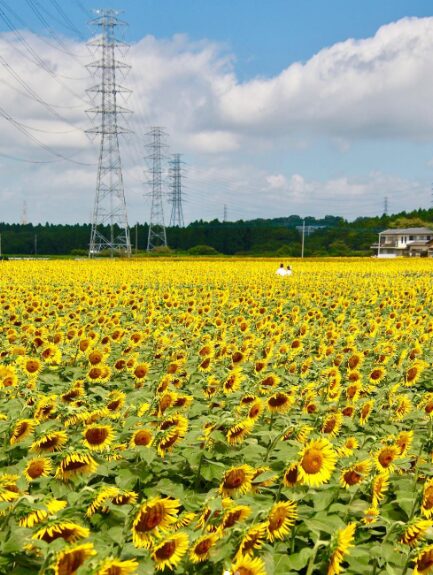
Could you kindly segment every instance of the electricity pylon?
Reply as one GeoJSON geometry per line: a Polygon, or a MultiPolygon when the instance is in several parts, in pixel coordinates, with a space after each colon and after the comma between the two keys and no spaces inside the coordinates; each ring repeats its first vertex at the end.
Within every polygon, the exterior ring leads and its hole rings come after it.
{"type": "Polygon", "coordinates": [[[119,145],[119,135],[131,131],[118,125],[118,118],[130,111],[117,104],[118,93],[129,93],[129,90],[117,84],[116,75],[117,70],[124,71],[130,68],[127,64],[118,60],[116,56],[119,47],[127,45],[116,37],[116,27],[127,24],[118,18],[119,11],[108,9],[96,11],[97,16],[91,23],[100,28],[100,35],[88,44],[97,48],[101,58],[87,66],[93,68],[100,79],[100,83],[87,90],[97,102],[94,108],[87,110],[89,114],[99,115],[100,123],[86,132],[90,134],[100,135],[100,148],[95,199],[90,240],[89,257],[95,256],[103,250],[109,250],[112,258],[115,252],[130,256],[131,248],[119,145]]]}
{"type": "Polygon", "coordinates": [[[169,186],[171,191],[169,201],[172,205],[172,208],[169,227],[179,226],[177,227],[184,227],[184,222],[182,202],[182,178],[183,174],[182,169],[183,162],[181,160],[181,154],[173,154],[172,158],[169,163],[169,178],[170,182],[169,186]]]}
{"type": "Polygon", "coordinates": [[[160,127],[152,127],[150,131],[145,135],[151,140],[146,146],[149,151],[147,158],[151,165],[150,172],[151,202],[151,210],[148,235],[147,252],[157,247],[167,246],[166,228],[165,228],[162,197],[162,164],[164,156],[163,151],[167,146],[165,143],[167,135],[164,129],[160,127]]]}

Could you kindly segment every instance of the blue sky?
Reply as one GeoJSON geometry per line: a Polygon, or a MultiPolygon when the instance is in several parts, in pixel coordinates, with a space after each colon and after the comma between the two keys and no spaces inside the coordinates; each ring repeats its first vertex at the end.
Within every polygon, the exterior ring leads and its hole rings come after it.
{"type": "MultiPolygon", "coordinates": [[[[146,221],[148,214],[143,157],[146,127],[161,124],[169,131],[170,152],[183,152],[188,174],[185,187],[185,220],[222,218],[224,203],[228,206],[230,219],[279,216],[283,213],[321,216],[331,213],[351,219],[359,215],[380,214],[387,196],[390,212],[430,206],[433,171],[433,8],[428,1],[414,0],[330,0],[326,2],[319,0],[120,0],[115,5],[129,25],[125,36],[132,46],[125,58],[133,67],[131,74],[122,81],[135,92],[125,105],[135,112],[129,126],[136,133],[121,145],[125,171],[125,192],[132,220],[146,221]]],[[[0,0],[0,53],[13,69],[42,98],[67,117],[64,124],[22,93],[22,86],[4,63],[0,66],[2,110],[29,128],[40,142],[63,155],[91,164],[97,159],[98,143],[90,144],[82,131],[89,126],[84,95],[90,83],[84,67],[92,58],[84,43],[94,32],[86,16],[96,5],[88,0],[0,0]],[[50,74],[32,61],[22,38],[46,61],[50,74]],[[12,32],[3,18],[13,25],[12,32]]],[[[18,222],[24,200],[35,221],[87,221],[91,211],[97,169],[55,160],[54,164],[37,164],[54,158],[14,128],[10,121],[0,117],[3,129],[0,139],[0,175],[4,183],[0,198],[6,207],[4,219],[18,222]],[[77,205],[65,209],[69,201],[77,205]]]]}

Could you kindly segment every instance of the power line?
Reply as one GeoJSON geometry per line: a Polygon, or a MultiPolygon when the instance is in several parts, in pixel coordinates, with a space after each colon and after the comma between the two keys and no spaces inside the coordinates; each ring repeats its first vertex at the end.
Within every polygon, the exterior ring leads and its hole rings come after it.
{"type": "Polygon", "coordinates": [[[1,116],[14,126],[14,127],[25,135],[32,141],[40,147],[49,153],[63,160],[68,161],[74,163],[78,165],[87,166],[91,166],[95,164],[79,161],[55,151],[28,132],[28,131],[21,123],[16,120],[1,107],[0,108],[0,116],[1,116]]]}

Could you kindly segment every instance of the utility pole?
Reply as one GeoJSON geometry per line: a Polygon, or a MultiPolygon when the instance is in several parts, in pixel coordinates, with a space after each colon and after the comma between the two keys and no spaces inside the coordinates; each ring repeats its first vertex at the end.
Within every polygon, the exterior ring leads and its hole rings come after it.
{"type": "Polygon", "coordinates": [[[305,219],[303,220],[302,229],[302,237],[301,254],[301,258],[304,258],[304,253],[305,235],[305,219]]]}
{"type": "Polygon", "coordinates": [[[228,218],[228,211],[227,204],[224,204],[223,221],[223,223],[226,223],[228,218]]]}
{"type": "Polygon", "coordinates": [[[147,247],[147,252],[157,247],[167,246],[166,228],[165,228],[162,197],[162,162],[164,157],[163,150],[167,147],[166,142],[167,134],[163,128],[159,127],[152,127],[150,131],[145,135],[151,140],[146,146],[149,151],[147,158],[151,165],[150,175],[151,199],[151,209],[147,247]]]}
{"type": "Polygon", "coordinates": [[[25,225],[28,224],[27,207],[27,203],[25,199],[23,202],[23,203],[21,219],[21,225],[25,225]]]}
{"type": "Polygon", "coordinates": [[[37,239],[37,235],[35,232],[34,239],[34,253],[36,257],[37,254],[37,243],[38,237],[37,239]]]}
{"type": "Polygon", "coordinates": [[[138,221],[135,226],[135,252],[137,255],[138,251],[138,221]]]}
{"type": "Polygon", "coordinates": [[[131,247],[128,223],[119,142],[119,135],[131,131],[118,125],[119,118],[131,111],[117,104],[118,94],[131,92],[117,83],[116,72],[127,70],[131,67],[115,58],[119,47],[127,45],[116,37],[116,27],[127,25],[118,18],[119,11],[110,9],[96,10],[97,17],[90,22],[99,28],[100,34],[97,38],[89,42],[89,46],[95,46],[101,57],[86,67],[92,69],[101,82],[87,90],[96,105],[87,112],[100,118],[100,124],[86,131],[87,133],[100,136],[100,147],[94,208],[93,212],[89,252],[89,257],[97,256],[102,250],[109,250],[112,258],[116,251],[131,256],[131,247]]]}
{"type": "Polygon", "coordinates": [[[172,209],[169,226],[172,227],[178,226],[179,227],[184,227],[184,221],[182,203],[182,165],[185,163],[181,161],[181,154],[173,154],[172,158],[169,163],[169,175],[170,183],[169,185],[171,192],[169,201],[172,205],[172,209]]]}
{"type": "Polygon", "coordinates": [[[386,217],[388,214],[388,198],[386,195],[384,198],[384,212],[383,212],[386,217]]]}
{"type": "Polygon", "coordinates": [[[0,257],[2,257],[2,237],[0,233],[0,257]]]}

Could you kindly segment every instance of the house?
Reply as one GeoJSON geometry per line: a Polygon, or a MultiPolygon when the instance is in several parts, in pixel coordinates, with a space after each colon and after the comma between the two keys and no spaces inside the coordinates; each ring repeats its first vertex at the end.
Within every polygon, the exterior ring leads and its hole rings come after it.
{"type": "Polygon", "coordinates": [[[388,258],[402,256],[415,257],[413,256],[424,257],[433,257],[433,230],[425,227],[410,228],[390,229],[379,232],[379,241],[370,247],[377,252],[377,257],[388,258]]]}

